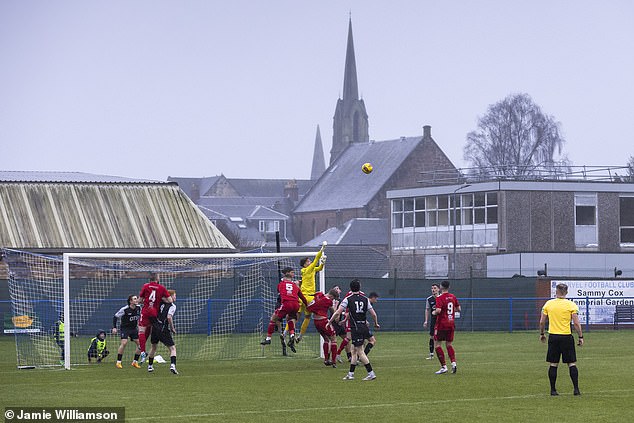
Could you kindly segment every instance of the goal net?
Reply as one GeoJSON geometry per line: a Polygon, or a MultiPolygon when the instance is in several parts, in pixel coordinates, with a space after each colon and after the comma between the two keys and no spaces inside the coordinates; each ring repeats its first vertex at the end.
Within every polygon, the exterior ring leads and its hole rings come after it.
{"type": "MultiPolygon", "coordinates": [[[[103,362],[115,363],[121,337],[112,334],[114,313],[127,304],[128,295],[137,295],[151,273],[157,273],[161,284],[176,291],[175,340],[178,358],[198,360],[252,358],[282,355],[282,346],[279,340],[264,348],[259,344],[266,334],[268,323],[276,305],[276,286],[280,279],[280,269],[289,266],[298,270],[300,257],[314,257],[316,252],[222,254],[195,255],[159,254],[66,253],[62,256],[50,256],[14,250],[3,250],[9,266],[9,290],[11,298],[18,367],[25,368],[87,364],[90,343],[100,330],[106,331],[106,347],[110,354],[103,362]]],[[[311,323],[311,332],[297,348],[297,356],[319,357],[319,337],[311,323]]],[[[137,345],[129,340],[124,352],[123,362],[131,362],[137,345]]],[[[170,356],[167,349],[160,343],[157,354],[170,356]]],[[[323,272],[320,276],[323,290],[323,272]]]]}

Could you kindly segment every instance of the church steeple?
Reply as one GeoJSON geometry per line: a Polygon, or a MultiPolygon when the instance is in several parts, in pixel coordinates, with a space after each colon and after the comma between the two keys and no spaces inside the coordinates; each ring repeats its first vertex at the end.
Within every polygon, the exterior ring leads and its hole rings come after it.
{"type": "Polygon", "coordinates": [[[346,55],[344,73],[344,77],[343,98],[338,99],[334,116],[333,129],[333,140],[330,158],[331,165],[341,153],[352,143],[356,143],[369,142],[369,130],[368,117],[363,100],[359,99],[357,74],[354,47],[351,17],[349,23],[346,55]]]}
{"type": "Polygon", "coordinates": [[[317,125],[316,135],[314,149],[312,166],[311,175],[311,180],[315,181],[325,172],[326,168],[324,157],[323,147],[321,138],[319,125],[317,125]]]}
{"type": "Polygon", "coordinates": [[[355,101],[359,99],[357,78],[356,63],[354,48],[352,28],[351,18],[349,22],[347,45],[344,75],[343,98],[344,101],[355,101]]]}

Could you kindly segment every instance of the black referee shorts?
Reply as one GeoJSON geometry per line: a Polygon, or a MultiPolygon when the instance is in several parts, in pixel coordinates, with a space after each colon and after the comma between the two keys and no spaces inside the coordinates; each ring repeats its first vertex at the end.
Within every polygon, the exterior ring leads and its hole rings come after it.
{"type": "Polygon", "coordinates": [[[577,361],[573,335],[565,335],[549,334],[548,339],[548,348],[546,357],[546,361],[550,363],[559,363],[561,357],[562,363],[573,363],[577,361]]]}

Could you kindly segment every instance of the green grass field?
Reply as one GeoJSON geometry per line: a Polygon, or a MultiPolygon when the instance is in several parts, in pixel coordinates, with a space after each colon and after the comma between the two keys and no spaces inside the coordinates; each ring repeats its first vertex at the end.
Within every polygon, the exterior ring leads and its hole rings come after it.
{"type": "Polygon", "coordinates": [[[321,422],[325,420],[387,422],[422,422],[435,416],[435,420],[463,422],[634,422],[634,366],[633,362],[634,330],[614,331],[590,331],[585,334],[586,345],[578,351],[581,397],[573,397],[567,367],[560,366],[558,382],[559,397],[550,397],[545,358],[546,346],[539,342],[537,333],[504,333],[458,332],[455,341],[459,370],[456,375],[434,375],[439,366],[438,360],[426,361],[427,337],[422,333],[377,333],[378,343],[369,356],[378,377],[375,381],[363,382],[366,372],[360,365],[354,381],[342,381],[349,366],[342,364],[336,369],[325,367],[319,358],[275,356],[267,353],[266,358],[216,361],[183,360],[178,362],[179,376],[170,374],[167,364],[158,364],[153,374],[126,365],[122,370],[115,369],[112,355],[105,364],[77,367],[72,370],[16,370],[14,338],[0,337],[0,400],[3,406],[55,407],[106,406],[126,408],[126,421],[266,422],[321,422]]]}

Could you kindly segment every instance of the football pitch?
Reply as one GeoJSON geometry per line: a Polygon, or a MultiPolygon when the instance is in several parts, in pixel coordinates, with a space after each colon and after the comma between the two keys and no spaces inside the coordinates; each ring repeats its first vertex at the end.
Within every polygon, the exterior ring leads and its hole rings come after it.
{"type": "MultiPolygon", "coordinates": [[[[14,339],[8,336],[0,337],[0,400],[3,408],[8,407],[125,407],[127,422],[163,421],[168,422],[321,422],[325,421],[418,422],[431,420],[465,422],[634,422],[634,330],[585,332],[586,346],[577,349],[581,397],[573,396],[567,366],[560,365],[557,386],[560,396],[551,398],[545,359],[546,346],[538,341],[538,332],[457,332],[455,342],[458,366],[457,374],[434,375],[439,366],[437,359],[426,361],[428,337],[423,333],[377,333],[378,343],[369,356],[377,376],[375,381],[361,381],[367,372],[362,365],[357,367],[355,381],[342,381],[348,369],[347,362],[335,368],[326,368],[319,358],[306,353],[283,358],[269,346],[264,358],[211,361],[182,360],[178,362],[179,376],[171,375],[166,364],[156,364],[154,374],[148,374],[146,367],[135,369],[129,365],[130,348],[125,354],[123,370],[116,370],[112,354],[101,365],[78,366],[69,371],[54,369],[20,370],[16,368],[14,339]]],[[[159,350],[165,358],[166,350],[159,350]]]]}

